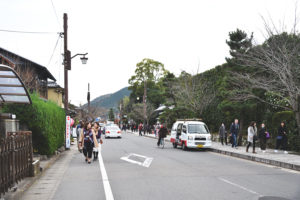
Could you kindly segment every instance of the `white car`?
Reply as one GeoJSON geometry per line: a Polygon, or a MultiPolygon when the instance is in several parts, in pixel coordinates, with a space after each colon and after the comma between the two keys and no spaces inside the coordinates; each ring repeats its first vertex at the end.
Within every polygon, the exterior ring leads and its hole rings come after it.
{"type": "Polygon", "coordinates": [[[112,126],[106,126],[105,129],[105,138],[112,137],[121,138],[121,131],[119,127],[114,125],[110,125],[112,126]]]}
{"type": "Polygon", "coordinates": [[[211,135],[208,128],[205,123],[202,122],[198,120],[181,120],[174,123],[171,132],[171,140],[170,140],[173,145],[174,148],[177,148],[177,146],[181,146],[184,151],[188,148],[210,148],[212,144],[211,137],[211,135]]]}

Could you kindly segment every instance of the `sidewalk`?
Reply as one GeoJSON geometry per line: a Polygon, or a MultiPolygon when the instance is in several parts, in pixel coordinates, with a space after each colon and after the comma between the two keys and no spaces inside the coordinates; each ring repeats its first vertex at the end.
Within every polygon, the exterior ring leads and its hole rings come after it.
{"type": "MultiPolygon", "coordinates": [[[[222,146],[220,143],[216,142],[212,142],[212,147],[209,149],[210,151],[226,155],[243,159],[249,160],[266,164],[284,168],[300,171],[300,157],[299,155],[289,154],[284,154],[283,151],[278,151],[278,153],[275,153],[273,149],[267,149],[265,153],[262,152],[259,147],[256,147],[256,154],[250,153],[251,151],[252,153],[252,147],[249,148],[249,153],[246,153],[246,147],[242,146],[238,147],[238,149],[232,148],[231,145],[227,145],[222,146]]],[[[154,138],[156,138],[154,134],[147,135],[146,133],[145,137],[154,138]]],[[[138,132],[132,133],[134,132],[128,131],[126,132],[134,134],[138,136],[138,132]]],[[[165,140],[170,142],[170,137],[169,134],[165,140]]]]}
{"type": "Polygon", "coordinates": [[[10,189],[0,200],[17,200],[22,199],[22,197],[27,190],[32,187],[33,184],[42,177],[45,172],[54,164],[59,157],[65,153],[66,152],[63,152],[59,153],[59,154],[51,156],[52,157],[44,160],[39,160],[40,164],[39,165],[40,169],[40,173],[33,177],[27,177],[23,179],[15,185],[16,187],[16,189],[10,189]]]}

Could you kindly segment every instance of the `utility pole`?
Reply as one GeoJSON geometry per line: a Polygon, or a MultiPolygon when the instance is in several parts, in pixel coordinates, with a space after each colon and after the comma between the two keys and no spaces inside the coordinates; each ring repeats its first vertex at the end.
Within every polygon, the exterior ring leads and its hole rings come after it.
{"type": "Polygon", "coordinates": [[[71,51],[68,50],[68,17],[66,13],[64,13],[63,18],[63,28],[64,32],[60,34],[64,36],[64,63],[63,61],[64,67],[64,84],[65,92],[64,105],[66,113],[67,115],[68,109],[68,70],[71,70],[71,59],[72,59],[77,56],[84,56],[80,58],[82,62],[82,64],[86,64],[88,59],[89,58],[85,57],[88,53],[81,54],[83,53],[75,54],[75,55],[71,57],[71,51]]]}
{"type": "Polygon", "coordinates": [[[68,109],[68,68],[69,68],[68,64],[70,64],[70,57],[68,55],[68,47],[67,43],[68,39],[68,17],[66,13],[65,12],[63,16],[64,26],[63,24],[64,34],[63,32],[64,36],[64,83],[65,93],[64,104],[65,110],[67,113],[68,109]]]}
{"type": "Polygon", "coordinates": [[[88,82],[88,91],[87,95],[88,107],[88,114],[90,114],[90,85],[88,82]]]}
{"type": "Polygon", "coordinates": [[[146,110],[147,112],[147,107],[146,103],[147,99],[146,101],[147,95],[147,83],[145,79],[144,82],[144,94],[143,98],[144,108],[144,128],[145,128],[147,117],[147,113],[146,110]]]}

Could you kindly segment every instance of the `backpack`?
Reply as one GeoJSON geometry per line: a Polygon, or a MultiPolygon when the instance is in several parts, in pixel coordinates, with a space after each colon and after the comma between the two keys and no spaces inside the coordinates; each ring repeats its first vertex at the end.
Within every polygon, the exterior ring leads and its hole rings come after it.
{"type": "Polygon", "coordinates": [[[93,137],[92,139],[93,135],[93,134],[91,130],[84,130],[84,142],[87,143],[93,143],[93,137]]]}

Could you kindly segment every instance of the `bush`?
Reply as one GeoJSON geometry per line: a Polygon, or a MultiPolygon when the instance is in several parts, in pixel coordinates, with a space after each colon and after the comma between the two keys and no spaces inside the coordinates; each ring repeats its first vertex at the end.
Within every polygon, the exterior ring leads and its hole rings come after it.
{"type": "Polygon", "coordinates": [[[56,149],[60,147],[64,144],[65,122],[65,113],[63,109],[58,106],[54,103],[49,101],[45,101],[39,98],[38,94],[31,94],[32,105],[19,105],[13,104],[4,106],[3,111],[16,114],[17,118],[20,120],[21,124],[24,124],[32,131],[33,147],[35,149],[41,154],[50,155],[54,153],[56,149]]]}

